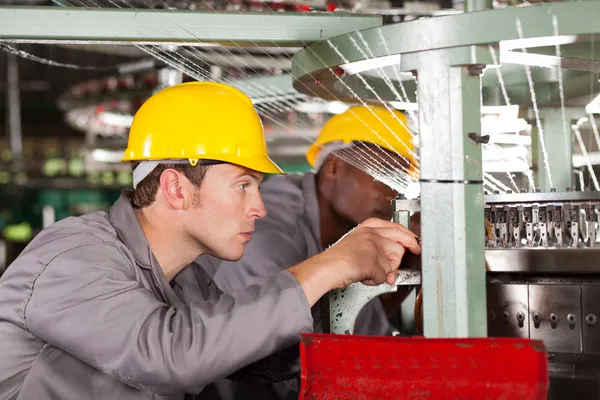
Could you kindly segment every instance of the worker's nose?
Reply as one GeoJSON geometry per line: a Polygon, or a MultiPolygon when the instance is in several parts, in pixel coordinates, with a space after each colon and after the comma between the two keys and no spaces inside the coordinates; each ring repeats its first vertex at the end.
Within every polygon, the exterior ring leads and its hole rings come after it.
{"type": "Polygon", "coordinates": [[[386,202],[390,202],[396,198],[398,196],[399,192],[385,184],[380,182],[379,185],[379,191],[381,196],[386,202]]]}
{"type": "Polygon", "coordinates": [[[251,216],[254,218],[259,219],[263,218],[267,215],[267,211],[264,204],[262,197],[259,192],[257,193],[251,207],[251,216]]]}

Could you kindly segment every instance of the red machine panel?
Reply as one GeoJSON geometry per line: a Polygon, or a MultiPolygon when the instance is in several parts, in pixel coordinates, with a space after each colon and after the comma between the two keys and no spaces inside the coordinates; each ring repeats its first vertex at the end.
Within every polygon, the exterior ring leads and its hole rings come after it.
{"type": "Polygon", "coordinates": [[[422,338],[372,337],[345,335],[309,334],[303,336],[301,347],[302,379],[301,400],[386,399],[405,400],[442,399],[479,400],[485,399],[528,400],[547,399],[549,382],[546,349],[541,341],[513,338],[426,339],[422,338]]]}

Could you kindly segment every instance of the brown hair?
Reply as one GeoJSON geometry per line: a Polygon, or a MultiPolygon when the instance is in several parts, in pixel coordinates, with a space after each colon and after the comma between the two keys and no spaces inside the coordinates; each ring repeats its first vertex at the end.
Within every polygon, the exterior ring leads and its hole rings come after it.
{"type": "MultiPolygon", "coordinates": [[[[173,169],[183,173],[195,186],[200,187],[207,171],[210,166],[203,166],[198,163],[195,167],[188,164],[176,164],[160,163],[137,185],[136,189],[128,189],[123,192],[128,198],[134,208],[140,209],[149,206],[155,201],[160,182],[160,177],[163,171],[167,169],[173,169]]],[[[140,162],[132,162],[132,170],[138,166],[140,162]]]]}

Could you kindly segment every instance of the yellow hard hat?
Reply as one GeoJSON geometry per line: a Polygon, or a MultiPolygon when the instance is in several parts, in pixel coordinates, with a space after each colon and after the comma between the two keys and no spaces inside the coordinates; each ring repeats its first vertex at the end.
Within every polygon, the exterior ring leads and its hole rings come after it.
{"type": "Polygon", "coordinates": [[[414,147],[412,136],[408,129],[405,115],[393,109],[394,115],[385,107],[375,106],[353,106],[344,112],[334,116],[325,124],[315,142],[307,151],[306,158],[311,166],[315,167],[317,156],[325,145],[334,142],[341,142],[348,144],[355,142],[371,143],[379,146],[389,151],[404,157],[410,162],[412,170],[415,166],[414,147]]]}
{"type": "Polygon", "coordinates": [[[172,86],[158,92],[149,98],[136,113],[130,129],[128,144],[123,161],[178,160],[187,159],[192,166],[202,159],[220,161],[240,165],[260,172],[280,174],[284,172],[268,157],[267,147],[262,123],[249,98],[239,90],[224,84],[209,82],[190,82],[172,86]]]}

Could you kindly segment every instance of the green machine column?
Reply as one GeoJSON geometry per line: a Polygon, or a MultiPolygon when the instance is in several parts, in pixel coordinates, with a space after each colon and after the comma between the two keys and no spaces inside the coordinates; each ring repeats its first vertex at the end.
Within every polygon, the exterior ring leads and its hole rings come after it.
{"type": "Polygon", "coordinates": [[[481,107],[481,76],[482,66],[466,65],[475,62],[476,48],[429,51],[403,58],[403,69],[417,69],[419,114],[422,234],[422,272],[424,331],[425,337],[487,337],[484,243],[482,152],[481,144],[476,141],[481,131],[480,111],[481,107]]]}
{"type": "Polygon", "coordinates": [[[560,191],[573,187],[573,167],[572,163],[573,145],[573,137],[571,127],[572,121],[584,115],[581,109],[565,108],[565,122],[560,107],[544,107],[539,110],[540,118],[543,130],[543,139],[548,159],[548,167],[545,162],[540,131],[535,126],[532,130],[532,157],[535,173],[535,186],[543,192],[549,192],[552,187],[560,191]]]}

